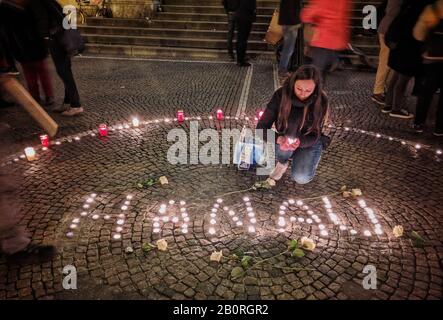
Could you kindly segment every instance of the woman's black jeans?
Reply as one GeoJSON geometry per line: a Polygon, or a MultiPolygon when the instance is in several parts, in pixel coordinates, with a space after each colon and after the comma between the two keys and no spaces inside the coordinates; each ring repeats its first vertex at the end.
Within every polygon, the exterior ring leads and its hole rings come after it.
{"type": "Polygon", "coordinates": [[[55,41],[51,39],[49,48],[51,55],[53,59],[56,69],[57,73],[64,83],[65,91],[64,103],[69,104],[73,108],[77,108],[81,106],[80,98],[72,71],[71,64],[71,58],[67,54],[63,47],[62,47],[55,41]]]}

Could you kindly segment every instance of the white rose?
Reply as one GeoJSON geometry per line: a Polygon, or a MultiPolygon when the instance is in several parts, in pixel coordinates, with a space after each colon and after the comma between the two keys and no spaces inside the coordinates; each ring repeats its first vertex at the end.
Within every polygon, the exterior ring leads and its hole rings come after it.
{"type": "Polygon", "coordinates": [[[133,253],[134,251],[132,247],[127,247],[125,250],[126,253],[133,253]]]}
{"type": "Polygon", "coordinates": [[[352,195],[356,197],[358,196],[362,196],[362,191],[359,189],[352,189],[352,195]]]}
{"type": "Polygon", "coordinates": [[[159,178],[159,180],[162,186],[163,185],[168,184],[168,180],[166,176],[163,176],[159,178]]]}
{"type": "Polygon", "coordinates": [[[400,237],[402,236],[404,232],[404,228],[402,226],[398,225],[393,228],[393,233],[396,238],[400,237]]]}
{"type": "Polygon", "coordinates": [[[272,187],[276,186],[276,184],[275,180],[274,180],[270,178],[269,177],[266,181],[268,185],[272,187]]]}
{"type": "Polygon", "coordinates": [[[213,261],[220,262],[220,261],[223,256],[223,255],[222,251],[216,252],[218,251],[214,251],[211,255],[210,257],[210,261],[213,261]]]}
{"type": "Polygon", "coordinates": [[[306,237],[302,237],[300,241],[302,248],[307,250],[309,251],[313,251],[315,249],[316,245],[313,240],[306,237]]]}
{"type": "Polygon", "coordinates": [[[162,251],[166,251],[168,246],[168,244],[166,240],[162,239],[161,239],[156,242],[156,243],[158,250],[162,251]]]}

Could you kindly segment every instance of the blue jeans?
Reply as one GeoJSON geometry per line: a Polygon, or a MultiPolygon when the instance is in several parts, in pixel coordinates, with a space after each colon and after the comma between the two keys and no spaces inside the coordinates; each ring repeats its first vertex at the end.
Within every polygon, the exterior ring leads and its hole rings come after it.
{"type": "Polygon", "coordinates": [[[295,25],[289,26],[283,25],[282,27],[284,36],[282,53],[281,54],[279,66],[279,72],[288,72],[290,60],[295,50],[295,46],[297,38],[299,26],[295,25]]]}
{"type": "Polygon", "coordinates": [[[277,161],[283,164],[287,162],[292,158],[292,168],[291,179],[299,184],[306,184],[312,181],[315,175],[321,156],[323,150],[323,146],[320,140],[317,143],[310,147],[304,148],[299,148],[294,151],[284,151],[280,150],[280,146],[276,144],[275,152],[277,161]]]}

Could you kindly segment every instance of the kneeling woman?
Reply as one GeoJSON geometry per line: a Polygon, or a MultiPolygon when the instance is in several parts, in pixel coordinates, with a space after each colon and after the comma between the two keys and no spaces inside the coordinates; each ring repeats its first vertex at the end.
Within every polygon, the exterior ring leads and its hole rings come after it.
{"type": "Polygon", "coordinates": [[[292,158],[292,180],[300,184],[309,183],[314,177],[323,151],[330,142],[330,138],[324,135],[322,130],[329,113],[329,107],[327,98],[322,89],[321,75],[317,68],[310,65],[301,67],[286,80],[282,87],[276,91],[257,125],[257,129],[271,129],[274,123],[277,133],[277,138],[275,151],[277,163],[270,175],[270,179],[280,180],[288,167],[288,161],[292,158]]]}

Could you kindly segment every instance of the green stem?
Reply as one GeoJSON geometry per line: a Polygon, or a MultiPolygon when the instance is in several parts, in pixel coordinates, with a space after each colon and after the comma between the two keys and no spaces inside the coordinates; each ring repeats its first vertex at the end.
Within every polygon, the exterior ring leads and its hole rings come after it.
{"type": "Polygon", "coordinates": [[[305,268],[286,267],[274,266],[272,267],[285,270],[295,271],[299,272],[300,271],[315,271],[315,269],[305,268]]]}
{"type": "Polygon", "coordinates": [[[215,196],[215,198],[221,198],[225,197],[229,195],[240,193],[242,193],[250,191],[254,189],[253,187],[250,188],[242,190],[236,191],[231,192],[220,195],[215,196]]]}

